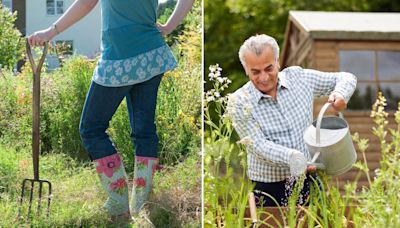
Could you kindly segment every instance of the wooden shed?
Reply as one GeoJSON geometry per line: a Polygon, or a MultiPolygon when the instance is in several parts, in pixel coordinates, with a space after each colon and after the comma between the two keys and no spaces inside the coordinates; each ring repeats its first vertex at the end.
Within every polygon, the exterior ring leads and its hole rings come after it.
{"type": "MultiPolygon", "coordinates": [[[[375,100],[378,91],[382,91],[388,101],[387,111],[389,112],[389,127],[397,128],[393,115],[400,100],[400,13],[329,12],[311,11],[290,11],[280,60],[282,68],[295,65],[330,72],[342,71],[351,72],[357,76],[358,80],[357,88],[344,115],[350,126],[351,133],[358,132],[361,137],[369,139],[370,145],[366,152],[367,159],[371,177],[375,175],[374,169],[379,168],[379,162],[381,157],[380,150],[380,143],[377,137],[372,134],[372,128],[374,124],[370,116],[371,107],[375,100]]],[[[345,182],[354,180],[358,171],[354,169],[337,178],[341,188],[345,182]]],[[[320,110],[321,106],[327,99],[316,100],[314,107],[314,115],[320,110]]],[[[366,176],[362,175],[359,180],[359,185],[368,185],[366,176]]],[[[358,159],[362,160],[362,156],[358,151],[358,159]]]]}

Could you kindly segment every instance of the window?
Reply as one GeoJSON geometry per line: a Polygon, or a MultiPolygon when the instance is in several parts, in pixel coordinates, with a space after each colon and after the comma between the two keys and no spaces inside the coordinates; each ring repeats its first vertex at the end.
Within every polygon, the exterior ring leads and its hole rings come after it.
{"type": "Polygon", "coordinates": [[[64,13],[64,0],[46,0],[46,9],[47,15],[60,15],[64,13]]]}
{"type": "Polygon", "coordinates": [[[12,10],[12,0],[3,0],[2,2],[4,6],[10,10],[11,12],[12,10]]]}
{"type": "Polygon", "coordinates": [[[340,50],[340,70],[350,72],[356,75],[358,79],[357,87],[348,105],[348,108],[354,110],[370,110],[371,106],[375,102],[378,91],[381,91],[387,100],[387,106],[388,110],[397,110],[397,105],[400,100],[400,51],[359,50],[340,50]]]}

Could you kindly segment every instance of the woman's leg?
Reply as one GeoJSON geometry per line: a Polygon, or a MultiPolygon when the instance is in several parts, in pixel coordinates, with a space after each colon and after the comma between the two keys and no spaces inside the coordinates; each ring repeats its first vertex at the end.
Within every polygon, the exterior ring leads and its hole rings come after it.
{"type": "Polygon", "coordinates": [[[96,166],[96,170],[99,175],[101,184],[109,196],[104,206],[111,216],[124,215],[129,216],[129,205],[127,181],[125,170],[120,156],[117,152],[110,138],[106,132],[110,121],[122,100],[129,90],[129,87],[121,87],[117,88],[101,86],[92,82],[88,91],[81,118],[80,127],[80,133],[83,145],[96,166]]]}
{"type": "Polygon", "coordinates": [[[135,150],[134,184],[133,185],[131,209],[133,213],[138,213],[143,205],[147,201],[152,185],[153,175],[158,164],[157,151],[158,153],[158,139],[155,122],[155,114],[158,88],[161,80],[162,75],[158,75],[147,81],[134,85],[127,97],[127,103],[132,131],[131,135],[135,150]]]}

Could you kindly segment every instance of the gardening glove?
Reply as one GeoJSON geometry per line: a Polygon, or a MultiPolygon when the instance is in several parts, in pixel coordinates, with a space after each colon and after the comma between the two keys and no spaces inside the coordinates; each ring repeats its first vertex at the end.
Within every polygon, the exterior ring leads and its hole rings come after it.
{"type": "Polygon", "coordinates": [[[299,151],[295,150],[291,150],[291,152],[289,160],[289,164],[291,176],[299,176],[302,174],[304,174],[307,169],[307,160],[305,156],[299,151]]]}

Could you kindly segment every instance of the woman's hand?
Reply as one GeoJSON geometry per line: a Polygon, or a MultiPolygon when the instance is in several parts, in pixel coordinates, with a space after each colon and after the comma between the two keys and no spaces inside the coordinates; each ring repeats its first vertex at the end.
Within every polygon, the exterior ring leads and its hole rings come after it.
{"type": "Polygon", "coordinates": [[[164,25],[157,23],[157,26],[160,31],[163,35],[166,35],[172,32],[181,22],[193,6],[194,0],[178,0],[177,4],[172,14],[164,25]]]}
{"type": "Polygon", "coordinates": [[[159,30],[164,36],[170,34],[173,30],[173,28],[170,28],[166,25],[162,25],[164,24],[157,23],[156,25],[159,30]]]}
{"type": "Polygon", "coordinates": [[[37,31],[32,34],[27,38],[30,45],[33,46],[44,46],[44,43],[51,40],[53,37],[57,35],[56,31],[52,28],[54,27],[50,27],[48,28],[43,30],[37,31]]]}

